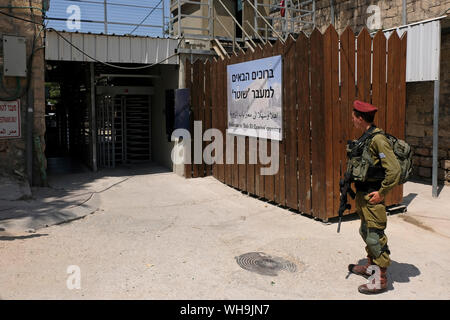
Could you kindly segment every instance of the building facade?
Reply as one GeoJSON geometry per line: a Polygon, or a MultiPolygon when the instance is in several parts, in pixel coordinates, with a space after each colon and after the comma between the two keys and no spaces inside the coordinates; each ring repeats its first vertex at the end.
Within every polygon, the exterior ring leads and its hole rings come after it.
{"type": "MultiPolygon", "coordinates": [[[[438,18],[447,15],[450,11],[450,0],[331,0],[317,0],[316,5],[316,27],[323,32],[330,24],[334,23],[336,29],[340,34],[349,25],[357,35],[365,26],[371,32],[381,29],[389,29],[425,20],[438,18]]],[[[425,81],[423,82],[408,82],[406,96],[406,141],[411,144],[414,151],[414,179],[431,183],[432,173],[433,121],[433,98],[434,93],[433,82],[425,81]]],[[[450,185],[450,48],[449,18],[441,19],[441,47],[440,70],[439,123],[438,180],[450,185]]]]}
{"type": "Polygon", "coordinates": [[[21,184],[26,184],[34,177],[32,184],[37,185],[46,185],[46,176],[45,172],[46,162],[44,154],[45,146],[45,115],[44,42],[43,14],[46,10],[45,5],[48,1],[36,0],[29,1],[21,0],[1,0],[0,33],[0,68],[1,76],[0,99],[3,105],[7,104],[16,103],[20,109],[16,117],[10,117],[4,112],[3,119],[10,118],[12,126],[16,126],[20,131],[19,135],[11,137],[3,134],[0,138],[0,174],[5,184],[7,180],[17,181],[21,184]],[[24,72],[20,74],[10,73],[7,66],[20,64],[24,72]],[[13,41],[25,43],[25,46],[19,46],[17,51],[9,46],[13,41]],[[14,55],[15,51],[23,57],[15,61],[14,55]],[[13,54],[8,54],[8,50],[12,50],[13,54]]]}

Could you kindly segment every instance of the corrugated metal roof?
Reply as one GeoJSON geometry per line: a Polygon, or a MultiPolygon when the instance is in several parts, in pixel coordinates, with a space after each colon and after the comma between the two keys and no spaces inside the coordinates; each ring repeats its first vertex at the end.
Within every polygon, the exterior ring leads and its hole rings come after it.
{"type": "Polygon", "coordinates": [[[406,82],[427,81],[439,80],[440,58],[440,43],[441,35],[440,21],[439,18],[436,20],[432,20],[424,21],[405,26],[392,30],[385,31],[385,32],[387,38],[396,30],[400,38],[407,30],[407,55],[406,78],[406,82]]]}
{"type": "Polygon", "coordinates": [[[157,63],[168,64],[179,64],[175,51],[179,42],[175,39],[153,38],[145,37],[104,35],[66,32],[59,32],[67,41],[54,31],[47,31],[45,56],[46,60],[67,61],[93,62],[93,60],[81,52],[80,50],[99,61],[109,63],[128,63],[151,64],[157,63]],[[73,47],[68,41],[74,45],[73,47]],[[75,46],[80,49],[78,51],[75,46]]]}

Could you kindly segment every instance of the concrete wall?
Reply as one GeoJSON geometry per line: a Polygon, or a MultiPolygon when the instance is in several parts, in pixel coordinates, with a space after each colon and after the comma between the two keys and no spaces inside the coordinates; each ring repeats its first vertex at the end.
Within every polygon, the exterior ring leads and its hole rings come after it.
{"type": "Polygon", "coordinates": [[[168,141],[166,133],[165,100],[165,93],[167,89],[174,89],[178,88],[178,66],[171,66],[159,65],[152,70],[152,74],[160,76],[160,78],[154,81],[155,94],[152,98],[152,115],[151,113],[152,121],[151,129],[152,131],[152,155],[153,161],[173,171],[173,166],[171,158],[171,154],[174,143],[168,141]]]}
{"type": "MultiPolygon", "coordinates": [[[[227,31],[233,34],[233,28],[234,22],[231,16],[227,12],[221,4],[216,1],[213,1],[213,17],[218,17],[224,25],[228,28],[227,31]]],[[[215,37],[224,37],[228,38],[229,36],[225,29],[221,25],[216,19],[214,19],[213,26],[213,33],[215,37]]],[[[228,11],[235,15],[236,5],[235,1],[231,1],[227,0],[227,1],[222,0],[223,4],[227,7],[228,11]]],[[[239,28],[237,25],[235,29],[239,28]]]]}
{"type": "MultiPolygon", "coordinates": [[[[35,149],[33,156],[33,183],[37,185],[43,185],[46,183],[45,178],[45,170],[42,175],[40,169],[46,166],[44,154],[45,114],[44,50],[42,49],[43,41],[42,42],[43,31],[35,42],[35,50],[33,54],[33,65],[31,71],[31,79],[30,88],[34,97],[34,112],[32,133],[40,142],[40,147],[35,149]]],[[[15,180],[25,181],[28,176],[26,159],[27,155],[26,138],[29,133],[27,129],[27,124],[30,120],[27,117],[27,110],[30,105],[27,92],[23,91],[20,95],[21,112],[21,138],[17,139],[0,139],[0,175],[15,180]]],[[[22,36],[26,38],[26,53],[27,59],[31,56],[33,39],[39,34],[41,27],[34,24],[9,17],[4,15],[0,15],[0,36],[3,40],[4,35],[22,36]]],[[[8,96],[8,92],[15,92],[17,87],[16,78],[3,76],[3,52],[2,41],[0,41],[0,65],[2,86],[0,89],[0,100],[6,96],[8,96]]],[[[36,22],[42,22],[40,10],[2,8],[3,12],[29,20],[35,19],[36,22]]],[[[29,0],[0,0],[0,6],[23,7],[31,5],[29,0]]],[[[31,6],[42,8],[42,0],[32,0],[31,6]]],[[[19,78],[21,88],[26,88],[28,84],[27,78],[19,78]]]]}
{"type": "MultiPolygon", "coordinates": [[[[219,17],[223,24],[228,27],[226,32],[219,22],[215,18],[212,22],[213,34],[218,37],[229,37],[228,32],[233,33],[233,20],[221,4],[217,1],[212,1],[212,13],[213,17],[219,17]]],[[[181,20],[181,26],[186,27],[201,28],[207,30],[199,30],[185,29],[184,32],[190,34],[208,36],[209,23],[208,19],[192,17],[183,17],[181,20]]],[[[184,15],[208,17],[209,12],[208,0],[201,0],[202,5],[198,4],[186,3],[181,6],[181,13],[184,15]]],[[[234,14],[236,9],[236,2],[229,0],[221,0],[231,13],[234,14]]],[[[172,14],[178,15],[178,5],[173,5],[175,1],[171,1],[171,10],[172,14]]],[[[173,24],[174,36],[178,35],[178,21],[173,24]]]]}
{"type": "MultiPolygon", "coordinates": [[[[208,16],[207,6],[187,3],[181,5],[181,12],[183,15],[200,16],[208,16]]],[[[207,28],[207,24],[205,24],[206,19],[202,19],[193,17],[183,17],[181,20],[181,27],[207,28]]],[[[185,33],[202,35],[206,33],[200,30],[196,30],[186,29],[185,33]]],[[[170,1],[172,2],[171,11],[173,14],[178,15],[178,5],[173,5],[174,1],[170,1]]],[[[178,21],[173,24],[174,35],[178,35],[179,22],[178,21]]]]}

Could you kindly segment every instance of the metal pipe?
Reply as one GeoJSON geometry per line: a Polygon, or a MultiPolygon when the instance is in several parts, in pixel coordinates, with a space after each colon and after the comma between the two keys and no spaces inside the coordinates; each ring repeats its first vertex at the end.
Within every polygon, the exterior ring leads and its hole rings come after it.
{"type": "MultiPolygon", "coordinates": [[[[220,17],[216,17],[217,22],[219,22],[219,23],[229,36],[232,40],[233,38],[233,52],[235,53],[236,44],[237,44],[238,49],[239,49],[244,52],[240,45],[236,43],[236,42],[235,36],[232,36],[230,32],[228,31],[223,23],[219,18],[220,17]]],[[[216,38],[215,40],[217,40],[216,38]]],[[[220,43],[219,44],[220,46],[220,43]]]]}
{"type": "Polygon", "coordinates": [[[107,0],[104,0],[104,29],[106,35],[108,32],[107,11],[107,0]]]}
{"type": "MultiPolygon", "coordinates": [[[[258,26],[257,15],[255,12],[254,17],[254,29],[258,30],[258,26]]],[[[255,4],[254,8],[257,8],[258,5],[257,0],[254,0],[254,6],[255,4]]],[[[257,9],[253,9],[256,11],[257,11],[257,9]]],[[[247,2],[250,4],[250,1],[247,2]]]]}
{"type": "Polygon", "coordinates": [[[312,3],[313,20],[313,28],[315,28],[315,18],[316,4],[314,0],[312,3]]]}
{"type": "MultiPolygon", "coordinates": [[[[221,0],[217,0],[222,6],[233,20],[241,29],[243,33],[247,36],[249,40],[256,49],[256,44],[247,33],[241,25],[236,19],[233,15],[224,4],[221,0]]],[[[250,2],[249,3],[250,5],[250,2]]]]}
{"type": "MultiPolygon", "coordinates": [[[[440,85],[440,75],[438,72],[437,78],[434,82],[434,101],[433,124],[433,149],[432,156],[433,154],[432,161],[433,165],[432,166],[432,197],[437,199],[438,195],[438,138],[439,132],[438,128],[439,114],[439,107],[440,85]]],[[[439,34],[438,45],[439,52],[440,52],[441,42],[441,26],[439,23],[438,34],[439,34]]],[[[438,69],[440,72],[440,54],[438,60],[438,69]]]]}
{"type": "Polygon", "coordinates": [[[448,17],[445,15],[434,18],[432,18],[415,22],[405,25],[395,27],[387,29],[383,29],[383,32],[386,32],[394,30],[401,29],[406,27],[413,26],[420,24],[424,24],[433,21],[437,21],[448,17]]]}
{"type": "Polygon", "coordinates": [[[214,36],[214,32],[213,15],[213,9],[212,0],[209,0],[208,3],[208,21],[209,35],[209,39],[212,39],[214,36]]]}
{"type": "Polygon", "coordinates": [[[113,100],[112,104],[111,105],[111,139],[112,163],[112,167],[115,168],[116,166],[116,129],[114,123],[115,119],[114,116],[116,108],[116,100],[113,100]]]}
{"type": "Polygon", "coordinates": [[[432,164],[432,198],[438,198],[438,132],[439,110],[439,98],[440,84],[440,80],[434,80],[434,103],[433,126],[433,144],[432,159],[433,157],[432,164]]]}
{"type": "Polygon", "coordinates": [[[285,43],[285,42],[283,38],[270,24],[258,11],[256,7],[251,4],[251,2],[248,2],[249,5],[252,6],[255,11],[255,16],[259,14],[260,16],[266,24],[266,25],[270,27],[271,29],[277,36],[284,45],[285,43]]]}
{"type": "Polygon", "coordinates": [[[407,7],[406,0],[402,0],[402,24],[405,25],[407,24],[407,7]]]}
{"type": "Polygon", "coordinates": [[[162,34],[164,38],[165,26],[165,1],[162,1],[162,34]]]}
{"type": "Polygon", "coordinates": [[[106,156],[105,141],[106,128],[105,123],[105,110],[107,102],[107,98],[106,98],[102,107],[101,114],[101,125],[102,131],[101,135],[102,143],[101,141],[102,149],[102,162],[103,166],[106,166],[106,161],[105,154],[106,156]]]}
{"type": "MultiPolygon", "coordinates": [[[[287,40],[287,35],[288,35],[287,31],[288,25],[288,21],[287,19],[289,11],[288,10],[287,5],[288,1],[285,1],[284,4],[285,13],[284,17],[284,21],[283,34],[286,38],[287,40]]],[[[282,21],[282,26],[283,24],[283,19],[282,21]]]]}
{"type": "Polygon", "coordinates": [[[105,110],[105,135],[106,143],[105,141],[106,151],[106,158],[107,166],[110,167],[111,167],[110,147],[110,126],[109,122],[110,113],[111,101],[109,101],[105,110]]]}
{"type": "Polygon", "coordinates": [[[181,7],[180,0],[177,1],[178,10],[177,15],[178,13],[178,36],[181,37],[181,7]]]}
{"type": "Polygon", "coordinates": [[[333,0],[330,0],[331,17],[331,23],[334,27],[335,25],[335,17],[334,2],[333,0]]]}
{"type": "Polygon", "coordinates": [[[124,148],[124,160],[126,164],[128,161],[128,144],[127,125],[127,100],[125,96],[123,96],[121,97],[122,101],[121,101],[123,113],[122,115],[123,117],[123,130],[124,148]]]}
{"type": "Polygon", "coordinates": [[[237,54],[235,52],[236,44],[236,25],[237,24],[233,23],[233,31],[231,39],[232,39],[232,47],[233,53],[237,54]]]}
{"type": "Polygon", "coordinates": [[[248,25],[253,31],[265,46],[266,42],[256,31],[253,27],[248,21],[247,19],[246,21],[245,21],[248,25]]]}
{"type": "Polygon", "coordinates": [[[92,170],[96,173],[98,169],[97,164],[97,138],[96,117],[96,113],[95,90],[95,73],[94,64],[92,61],[90,64],[90,90],[91,108],[90,113],[91,111],[91,134],[92,144],[91,148],[92,154],[92,170]]]}
{"type": "Polygon", "coordinates": [[[32,87],[31,85],[28,90],[27,107],[27,133],[26,137],[27,153],[26,152],[27,158],[27,174],[29,183],[31,188],[33,182],[33,170],[32,166],[33,160],[33,140],[34,106],[34,97],[32,87]]]}

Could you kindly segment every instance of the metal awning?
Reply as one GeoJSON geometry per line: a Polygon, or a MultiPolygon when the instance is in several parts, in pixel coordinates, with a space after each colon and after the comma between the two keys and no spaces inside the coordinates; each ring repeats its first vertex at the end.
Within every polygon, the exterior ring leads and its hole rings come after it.
{"type": "Polygon", "coordinates": [[[388,38],[392,32],[397,31],[398,35],[402,36],[405,31],[407,31],[407,55],[406,78],[406,82],[430,81],[434,81],[433,128],[433,147],[432,156],[433,160],[432,167],[432,197],[438,197],[438,134],[439,112],[440,71],[441,26],[441,20],[446,21],[447,15],[435,18],[421,21],[387,30],[383,30],[388,38]]]}
{"type": "Polygon", "coordinates": [[[400,38],[407,31],[407,55],[406,78],[406,82],[431,81],[435,81],[439,79],[440,45],[441,31],[440,20],[446,17],[446,16],[436,18],[417,22],[403,26],[385,30],[383,30],[387,38],[396,30],[400,38]]]}
{"type": "Polygon", "coordinates": [[[132,36],[122,36],[67,32],[47,30],[46,42],[45,59],[56,61],[68,61],[91,62],[98,61],[108,63],[123,63],[152,64],[156,63],[178,65],[178,58],[175,51],[178,45],[178,39],[162,38],[156,38],[132,36]]]}

